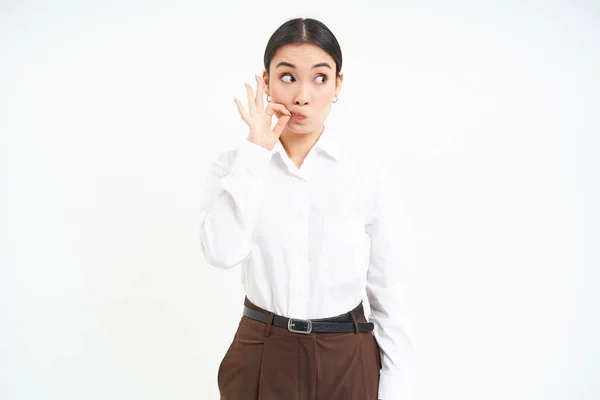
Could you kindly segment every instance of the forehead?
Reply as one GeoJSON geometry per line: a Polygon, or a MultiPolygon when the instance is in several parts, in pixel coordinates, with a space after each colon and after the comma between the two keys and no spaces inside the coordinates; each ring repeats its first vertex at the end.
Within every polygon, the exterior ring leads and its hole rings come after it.
{"type": "Polygon", "coordinates": [[[325,51],[316,45],[304,43],[302,44],[288,44],[278,49],[271,62],[271,66],[274,67],[281,61],[285,61],[295,65],[299,68],[310,68],[315,64],[323,62],[328,62],[335,70],[335,63],[332,57],[325,51]]]}

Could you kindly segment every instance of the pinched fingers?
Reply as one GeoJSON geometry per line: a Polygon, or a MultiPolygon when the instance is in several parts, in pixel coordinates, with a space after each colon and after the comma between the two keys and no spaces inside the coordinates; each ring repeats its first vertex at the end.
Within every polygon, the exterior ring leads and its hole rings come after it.
{"type": "Polygon", "coordinates": [[[248,83],[244,83],[247,92],[248,110],[246,110],[239,99],[235,97],[233,97],[241,117],[251,129],[262,130],[265,132],[270,131],[279,135],[291,117],[291,113],[283,104],[277,103],[269,103],[266,109],[264,109],[263,97],[264,83],[262,78],[255,74],[255,78],[257,82],[257,91],[255,96],[252,88],[248,83]],[[276,126],[271,131],[270,122],[274,113],[278,119],[276,126]]]}
{"type": "Polygon", "coordinates": [[[291,116],[291,112],[282,104],[276,103],[269,103],[265,111],[266,114],[271,117],[274,113],[276,111],[282,114],[289,116],[291,116]]]}

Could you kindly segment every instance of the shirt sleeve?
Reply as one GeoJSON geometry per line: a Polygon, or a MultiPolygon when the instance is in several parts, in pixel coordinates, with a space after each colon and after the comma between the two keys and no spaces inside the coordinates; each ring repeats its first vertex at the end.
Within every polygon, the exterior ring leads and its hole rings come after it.
{"type": "Polygon", "coordinates": [[[240,147],[235,154],[228,152],[223,153],[212,162],[202,188],[202,194],[198,240],[201,250],[208,264],[218,267],[227,269],[237,265],[249,256],[251,248],[251,239],[252,231],[256,221],[258,208],[264,191],[264,179],[271,157],[270,151],[252,142],[247,140],[240,147]]]}
{"type": "Polygon", "coordinates": [[[374,323],[374,335],[380,348],[382,366],[380,371],[379,392],[379,400],[411,400],[413,395],[415,360],[416,351],[411,321],[406,300],[406,275],[409,258],[407,247],[407,225],[397,180],[380,160],[373,162],[374,172],[372,179],[371,194],[372,203],[371,217],[366,226],[366,231],[371,239],[371,246],[366,291],[371,310],[370,321],[374,323]]]}

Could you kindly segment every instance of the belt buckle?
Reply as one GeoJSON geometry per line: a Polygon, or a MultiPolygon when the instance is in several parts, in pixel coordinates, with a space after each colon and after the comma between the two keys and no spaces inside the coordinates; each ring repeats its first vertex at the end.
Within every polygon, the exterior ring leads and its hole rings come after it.
{"type": "Polygon", "coordinates": [[[312,331],[312,321],[310,320],[306,320],[296,319],[290,318],[288,321],[288,329],[290,332],[306,334],[310,334],[312,331]],[[295,328],[295,326],[306,327],[306,330],[298,329],[295,328]]]}

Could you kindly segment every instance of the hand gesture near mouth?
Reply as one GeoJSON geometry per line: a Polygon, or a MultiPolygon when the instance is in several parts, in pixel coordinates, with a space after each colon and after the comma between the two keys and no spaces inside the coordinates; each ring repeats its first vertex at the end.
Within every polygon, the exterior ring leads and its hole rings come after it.
{"type": "Polygon", "coordinates": [[[233,97],[242,119],[246,122],[250,129],[248,140],[263,147],[268,150],[272,150],[279,138],[285,126],[288,122],[291,116],[290,112],[283,104],[271,103],[264,110],[263,95],[264,82],[261,76],[255,75],[257,83],[257,92],[255,97],[252,88],[249,84],[245,83],[247,93],[248,105],[248,111],[245,110],[239,99],[233,97]],[[271,128],[273,114],[277,116],[278,121],[274,128],[271,128]]]}

